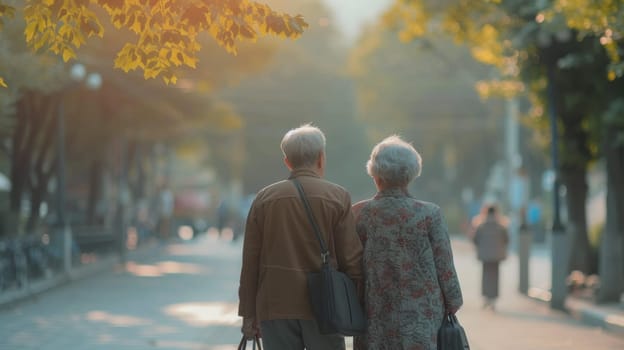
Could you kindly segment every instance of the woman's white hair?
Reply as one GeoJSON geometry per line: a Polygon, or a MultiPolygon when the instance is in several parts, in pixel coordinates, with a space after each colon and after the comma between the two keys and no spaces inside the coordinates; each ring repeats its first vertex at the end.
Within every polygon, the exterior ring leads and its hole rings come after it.
{"type": "Polygon", "coordinates": [[[309,124],[305,124],[297,128],[292,129],[286,133],[281,142],[281,148],[284,155],[288,160],[293,168],[309,167],[314,165],[321,153],[325,153],[326,141],[324,133],[318,128],[309,124]]]}
{"type": "Polygon", "coordinates": [[[374,147],[366,166],[368,174],[381,180],[389,187],[395,187],[406,186],[415,178],[420,176],[422,167],[422,159],[420,155],[411,144],[406,142],[396,135],[393,135],[383,140],[374,147]]]}

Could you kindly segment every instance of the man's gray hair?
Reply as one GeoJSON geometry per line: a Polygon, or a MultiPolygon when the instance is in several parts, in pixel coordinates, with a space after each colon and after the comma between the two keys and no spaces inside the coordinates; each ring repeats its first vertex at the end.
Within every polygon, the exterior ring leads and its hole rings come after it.
{"type": "Polygon", "coordinates": [[[326,141],[324,133],[318,128],[309,124],[305,124],[297,128],[292,129],[286,133],[281,142],[281,148],[284,155],[288,160],[293,168],[309,167],[314,165],[321,153],[325,153],[326,141]]]}
{"type": "Polygon", "coordinates": [[[422,167],[422,159],[420,155],[411,144],[406,142],[396,135],[393,135],[383,140],[374,147],[366,166],[369,175],[381,179],[387,186],[394,187],[406,186],[415,178],[420,176],[422,167]]]}

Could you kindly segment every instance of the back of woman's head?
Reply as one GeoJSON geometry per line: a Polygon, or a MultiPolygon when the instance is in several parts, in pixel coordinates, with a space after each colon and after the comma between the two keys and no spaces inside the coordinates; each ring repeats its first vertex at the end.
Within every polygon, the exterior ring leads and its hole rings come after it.
{"type": "Polygon", "coordinates": [[[368,174],[381,180],[388,186],[393,187],[399,187],[408,185],[412,180],[420,175],[422,167],[422,158],[412,145],[406,142],[396,135],[393,135],[383,140],[374,147],[366,166],[368,174]]]}

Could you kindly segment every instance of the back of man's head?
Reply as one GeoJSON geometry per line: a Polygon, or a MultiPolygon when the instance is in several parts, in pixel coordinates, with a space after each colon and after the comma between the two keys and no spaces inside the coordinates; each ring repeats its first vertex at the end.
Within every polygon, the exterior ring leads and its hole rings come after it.
{"type": "Polygon", "coordinates": [[[293,168],[309,167],[314,166],[320,155],[325,152],[326,140],[325,136],[320,129],[309,124],[305,124],[297,128],[292,129],[286,133],[282,140],[281,145],[282,152],[293,168]]]}

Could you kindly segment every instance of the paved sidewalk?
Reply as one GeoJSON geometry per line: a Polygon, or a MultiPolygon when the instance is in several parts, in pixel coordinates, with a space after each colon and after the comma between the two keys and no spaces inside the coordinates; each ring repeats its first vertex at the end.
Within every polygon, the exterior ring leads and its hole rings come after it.
{"type": "Polygon", "coordinates": [[[146,350],[151,349],[186,350],[219,350],[234,349],[240,338],[240,319],[236,316],[240,245],[204,236],[194,241],[170,243],[128,260],[124,266],[118,265],[113,269],[48,291],[35,298],[14,305],[0,311],[0,350],[146,350]]]}
{"type": "MultiPolygon", "coordinates": [[[[241,244],[217,239],[215,235],[206,235],[192,241],[171,243],[154,250],[150,254],[132,259],[125,265],[48,291],[35,299],[29,300],[0,311],[0,350],[150,350],[157,349],[180,350],[234,350],[240,339],[240,319],[237,315],[237,292],[240,267],[241,244]]],[[[517,265],[513,256],[504,263],[501,270],[503,277],[497,312],[482,310],[480,292],[480,265],[474,257],[473,247],[465,241],[453,241],[455,257],[466,303],[457,315],[468,332],[472,350],[557,350],[561,349],[624,350],[624,337],[617,337],[599,327],[586,325],[564,313],[551,310],[546,304],[537,302],[517,293],[517,265]]]]}
{"type": "MultiPolygon", "coordinates": [[[[16,303],[33,298],[52,289],[87,278],[112,269],[115,266],[120,263],[122,259],[120,255],[111,253],[110,255],[104,255],[100,256],[93,262],[82,265],[73,266],[69,274],[58,272],[54,275],[47,278],[41,278],[30,281],[29,280],[24,288],[4,290],[0,292],[0,308],[4,308],[16,303]]],[[[134,259],[143,255],[152,252],[161,244],[157,241],[150,239],[135,250],[126,251],[126,259],[134,259]]]]}
{"type": "MultiPolygon", "coordinates": [[[[573,317],[587,324],[600,327],[615,334],[620,335],[624,337],[624,303],[597,304],[585,298],[571,294],[566,298],[565,307],[567,312],[573,317]]],[[[550,299],[551,271],[550,246],[546,244],[532,246],[529,271],[530,287],[528,297],[536,301],[549,305],[550,299]]],[[[512,256],[514,263],[517,267],[517,256],[512,256]]]]}
{"type": "MultiPolygon", "coordinates": [[[[537,301],[518,292],[519,280],[518,259],[512,254],[501,266],[501,276],[500,295],[495,312],[482,309],[483,301],[480,295],[481,264],[477,261],[473,245],[465,240],[455,239],[453,243],[456,264],[462,287],[465,302],[458,314],[459,319],[466,329],[472,350],[494,350],[503,348],[507,350],[593,349],[606,349],[619,350],[624,349],[624,338],[601,327],[583,322],[563,312],[550,309],[548,303],[537,301]]],[[[550,268],[547,255],[537,251],[531,259],[530,266],[530,286],[548,286],[550,282],[550,268]]]]}

